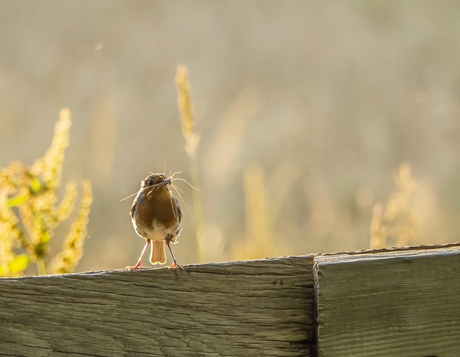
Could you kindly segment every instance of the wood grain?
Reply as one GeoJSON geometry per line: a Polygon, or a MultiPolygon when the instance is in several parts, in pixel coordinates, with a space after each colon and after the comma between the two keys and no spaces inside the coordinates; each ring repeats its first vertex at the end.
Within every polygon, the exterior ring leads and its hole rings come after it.
{"type": "Polygon", "coordinates": [[[306,256],[220,264],[185,266],[187,272],[180,272],[177,280],[174,271],[167,269],[148,269],[137,271],[114,271],[39,277],[27,277],[0,280],[0,356],[60,357],[65,356],[230,356],[310,356],[315,340],[314,323],[313,256],[306,256]]]}
{"type": "Polygon", "coordinates": [[[458,245],[439,249],[408,250],[367,254],[346,254],[315,256],[314,263],[315,286],[317,297],[318,321],[318,350],[321,357],[349,356],[358,357],[402,356],[407,357],[460,357],[460,249],[458,245]]]}

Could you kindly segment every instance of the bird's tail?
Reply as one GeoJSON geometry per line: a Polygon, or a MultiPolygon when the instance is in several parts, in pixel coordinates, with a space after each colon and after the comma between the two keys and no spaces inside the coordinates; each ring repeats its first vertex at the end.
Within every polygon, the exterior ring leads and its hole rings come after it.
{"type": "Polygon", "coordinates": [[[153,240],[151,244],[151,249],[150,260],[151,264],[165,264],[167,260],[166,258],[165,249],[165,243],[163,240],[159,241],[153,240]]]}

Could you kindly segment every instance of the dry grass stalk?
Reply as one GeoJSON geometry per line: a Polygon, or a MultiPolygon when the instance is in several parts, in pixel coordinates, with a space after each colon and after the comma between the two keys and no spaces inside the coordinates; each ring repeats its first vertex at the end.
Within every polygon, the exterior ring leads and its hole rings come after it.
{"type": "Polygon", "coordinates": [[[195,130],[195,124],[193,112],[193,108],[191,98],[191,86],[188,79],[188,71],[186,65],[178,65],[177,72],[175,80],[178,92],[178,107],[181,115],[182,133],[186,141],[185,150],[189,156],[195,156],[200,138],[200,133],[195,130]]]}
{"type": "Polygon", "coordinates": [[[370,243],[370,248],[375,249],[384,247],[386,244],[386,228],[383,221],[383,205],[381,202],[377,202],[374,206],[372,212],[372,218],[370,228],[370,234],[371,238],[370,243]]]}
{"type": "Polygon", "coordinates": [[[390,245],[403,246],[409,244],[410,241],[414,241],[419,235],[418,224],[419,226],[417,215],[411,204],[414,193],[417,187],[417,182],[412,176],[410,163],[403,163],[393,177],[396,188],[384,208],[381,203],[377,203],[374,207],[371,225],[371,232],[370,248],[378,248],[390,245]]]}
{"type": "MultiPolygon", "coordinates": [[[[188,71],[185,65],[178,65],[177,72],[175,79],[178,93],[178,107],[181,115],[182,133],[186,142],[184,148],[189,157],[190,170],[191,176],[191,182],[193,186],[199,189],[201,187],[200,182],[200,178],[197,159],[197,151],[200,138],[200,133],[195,130],[195,123],[193,113],[193,107],[191,97],[191,86],[188,79],[188,71]]],[[[202,263],[206,261],[203,236],[203,226],[202,207],[201,192],[198,190],[193,190],[192,194],[193,200],[193,208],[197,241],[198,262],[202,263]]]]}

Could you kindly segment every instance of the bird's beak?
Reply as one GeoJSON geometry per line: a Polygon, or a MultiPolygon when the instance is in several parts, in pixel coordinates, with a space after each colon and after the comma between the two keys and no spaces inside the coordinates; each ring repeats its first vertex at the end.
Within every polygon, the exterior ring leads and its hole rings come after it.
{"type": "Polygon", "coordinates": [[[163,183],[167,184],[171,184],[171,179],[169,178],[167,178],[163,180],[163,183]]]}

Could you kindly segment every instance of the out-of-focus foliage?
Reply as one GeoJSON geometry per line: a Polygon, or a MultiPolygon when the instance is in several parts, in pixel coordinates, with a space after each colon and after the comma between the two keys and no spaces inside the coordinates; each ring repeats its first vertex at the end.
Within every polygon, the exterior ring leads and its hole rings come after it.
{"type": "Polygon", "coordinates": [[[245,212],[246,216],[246,234],[242,239],[235,242],[233,248],[233,254],[236,259],[254,259],[277,255],[272,239],[268,218],[265,181],[263,168],[260,164],[252,163],[244,171],[245,212]]]}
{"type": "Polygon", "coordinates": [[[417,187],[417,183],[411,174],[411,165],[405,162],[394,175],[394,180],[396,189],[389,199],[385,207],[380,201],[374,206],[371,224],[371,235],[370,248],[379,248],[387,246],[404,246],[411,242],[415,242],[419,235],[419,219],[413,209],[413,195],[417,187]]]}
{"type": "Polygon", "coordinates": [[[378,202],[374,205],[370,227],[370,248],[379,248],[389,246],[402,246],[419,244],[422,242],[427,243],[431,243],[436,239],[436,235],[445,227],[449,227],[455,223],[448,221],[452,219],[439,203],[439,200],[434,193],[430,184],[421,180],[417,180],[413,177],[411,163],[403,163],[393,175],[393,179],[395,188],[386,203],[378,202]]]}
{"type": "MultiPolygon", "coordinates": [[[[36,160],[30,167],[18,162],[14,162],[5,168],[0,168],[0,276],[18,276],[26,269],[30,262],[37,263],[38,274],[47,274],[46,259],[48,255],[50,241],[58,224],[68,218],[74,207],[77,192],[75,183],[67,183],[65,190],[65,195],[58,204],[56,192],[60,185],[64,160],[64,152],[69,144],[69,131],[71,124],[71,115],[69,109],[65,108],[60,111],[60,117],[55,126],[55,131],[51,145],[44,156],[36,160]]],[[[67,272],[73,270],[81,257],[81,248],[86,232],[87,219],[91,202],[91,188],[89,182],[83,182],[84,193],[79,214],[69,234],[64,243],[64,250],[59,255],[53,271],[58,272],[67,272]]]]}
{"type": "Polygon", "coordinates": [[[53,260],[51,266],[51,272],[57,274],[73,272],[79,261],[83,255],[83,246],[87,233],[86,227],[88,222],[88,218],[92,201],[91,184],[87,181],[82,182],[83,193],[80,210],[75,221],[72,225],[69,234],[64,238],[63,249],[53,260]]]}

